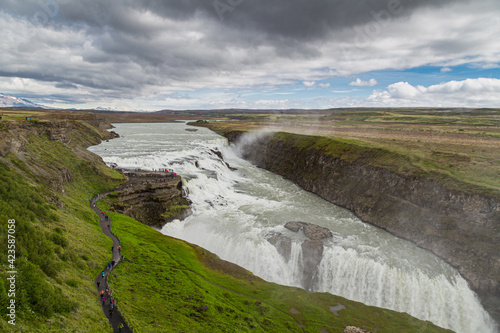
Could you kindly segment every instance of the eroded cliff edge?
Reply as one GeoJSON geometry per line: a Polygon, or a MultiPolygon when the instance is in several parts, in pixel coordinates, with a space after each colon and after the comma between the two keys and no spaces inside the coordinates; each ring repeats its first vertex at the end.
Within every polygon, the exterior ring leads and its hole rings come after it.
{"type": "Polygon", "coordinates": [[[128,179],[127,183],[121,188],[109,194],[110,203],[113,210],[133,218],[142,223],[160,229],[167,223],[175,219],[182,219],[190,214],[189,202],[183,194],[183,187],[181,177],[171,172],[138,171],[124,170],[120,170],[128,179]]]}
{"type": "MultiPolygon", "coordinates": [[[[310,191],[335,204],[349,209],[361,219],[386,230],[394,235],[411,241],[421,247],[429,250],[454,266],[478,293],[500,292],[500,194],[496,190],[476,188],[472,185],[462,186],[443,174],[433,174],[411,167],[410,161],[405,165],[405,157],[380,149],[363,147],[329,138],[308,136],[285,133],[270,133],[239,142],[240,151],[243,156],[257,165],[291,180],[306,190],[310,191]],[[385,165],[384,161],[395,158],[399,159],[397,164],[385,165]]],[[[232,144],[241,140],[243,132],[231,131],[224,134],[232,144]]]]}

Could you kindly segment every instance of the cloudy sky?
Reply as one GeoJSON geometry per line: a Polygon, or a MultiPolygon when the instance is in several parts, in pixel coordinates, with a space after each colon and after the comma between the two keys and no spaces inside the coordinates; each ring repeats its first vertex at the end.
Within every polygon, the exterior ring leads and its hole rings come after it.
{"type": "Polygon", "coordinates": [[[85,108],[92,107],[139,110],[239,108],[318,108],[368,106],[431,106],[500,107],[500,0],[185,0],[0,0],[0,93],[21,97],[49,106],[85,108]]]}

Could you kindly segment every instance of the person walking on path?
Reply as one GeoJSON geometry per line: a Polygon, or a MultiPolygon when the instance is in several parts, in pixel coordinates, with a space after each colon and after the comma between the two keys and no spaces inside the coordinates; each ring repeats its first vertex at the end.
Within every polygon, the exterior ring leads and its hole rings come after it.
{"type": "Polygon", "coordinates": [[[132,332],[132,330],[125,321],[118,308],[115,310],[115,300],[110,291],[107,282],[107,276],[121,260],[121,255],[116,255],[121,253],[121,248],[119,240],[111,231],[108,226],[110,223],[110,217],[106,215],[104,211],[99,209],[96,205],[97,201],[106,196],[104,195],[96,196],[91,209],[99,216],[99,225],[101,228],[103,233],[113,241],[112,250],[112,256],[111,261],[108,262],[104,269],[95,279],[99,296],[102,302],[102,309],[104,316],[108,319],[109,323],[113,329],[113,332],[127,333],[132,332]],[[117,254],[113,251],[117,248],[119,249],[117,254]]]}
{"type": "Polygon", "coordinates": [[[121,257],[121,247],[119,244],[118,249],[119,254],[121,257]]]}

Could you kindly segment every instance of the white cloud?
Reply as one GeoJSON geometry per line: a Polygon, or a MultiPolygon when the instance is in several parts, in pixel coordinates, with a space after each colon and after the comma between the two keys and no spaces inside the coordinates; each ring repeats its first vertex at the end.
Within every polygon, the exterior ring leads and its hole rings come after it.
{"type": "Polygon", "coordinates": [[[334,90],[331,92],[338,93],[342,93],[340,94],[355,92],[353,91],[357,91],[357,89],[352,89],[348,90],[334,90]]]}
{"type": "Polygon", "coordinates": [[[447,72],[451,72],[453,70],[449,67],[444,67],[439,70],[443,73],[447,72]]]}
{"type": "Polygon", "coordinates": [[[282,109],[287,108],[290,103],[291,102],[287,99],[283,99],[285,100],[259,100],[254,102],[254,106],[261,109],[264,108],[278,109],[282,109]]]}
{"type": "Polygon", "coordinates": [[[488,78],[479,78],[475,79],[468,79],[460,81],[455,80],[426,87],[421,85],[414,86],[407,82],[399,82],[389,85],[386,90],[374,90],[370,96],[366,99],[369,104],[375,106],[439,106],[462,107],[498,107],[500,104],[500,79],[488,78]]]}
{"type": "Polygon", "coordinates": [[[303,85],[309,88],[314,86],[317,83],[313,81],[303,81],[303,83],[302,81],[303,85]]]}
{"type": "Polygon", "coordinates": [[[320,82],[319,87],[324,88],[328,88],[330,87],[330,83],[321,83],[320,82]]]}
{"type": "Polygon", "coordinates": [[[349,85],[354,86],[373,86],[378,84],[377,80],[373,79],[371,79],[367,81],[362,80],[358,78],[354,81],[349,83],[349,85]]]}

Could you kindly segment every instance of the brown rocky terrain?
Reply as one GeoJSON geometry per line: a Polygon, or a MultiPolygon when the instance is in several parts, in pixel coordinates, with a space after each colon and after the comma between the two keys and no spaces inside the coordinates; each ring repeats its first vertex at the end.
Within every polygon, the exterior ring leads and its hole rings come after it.
{"type": "Polygon", "coordinates": [[[128,177],[128,181],[125,186],[116,191],[109,194],[112,199],[112,208],[117,212],[122,213],[139,221],[147,225],[160,228],[165,224],[177,218],[183,218],[189,214],[189,202],[184,198],[181,177],[170,172],[127,171],[123,173],[128,177]]]}

